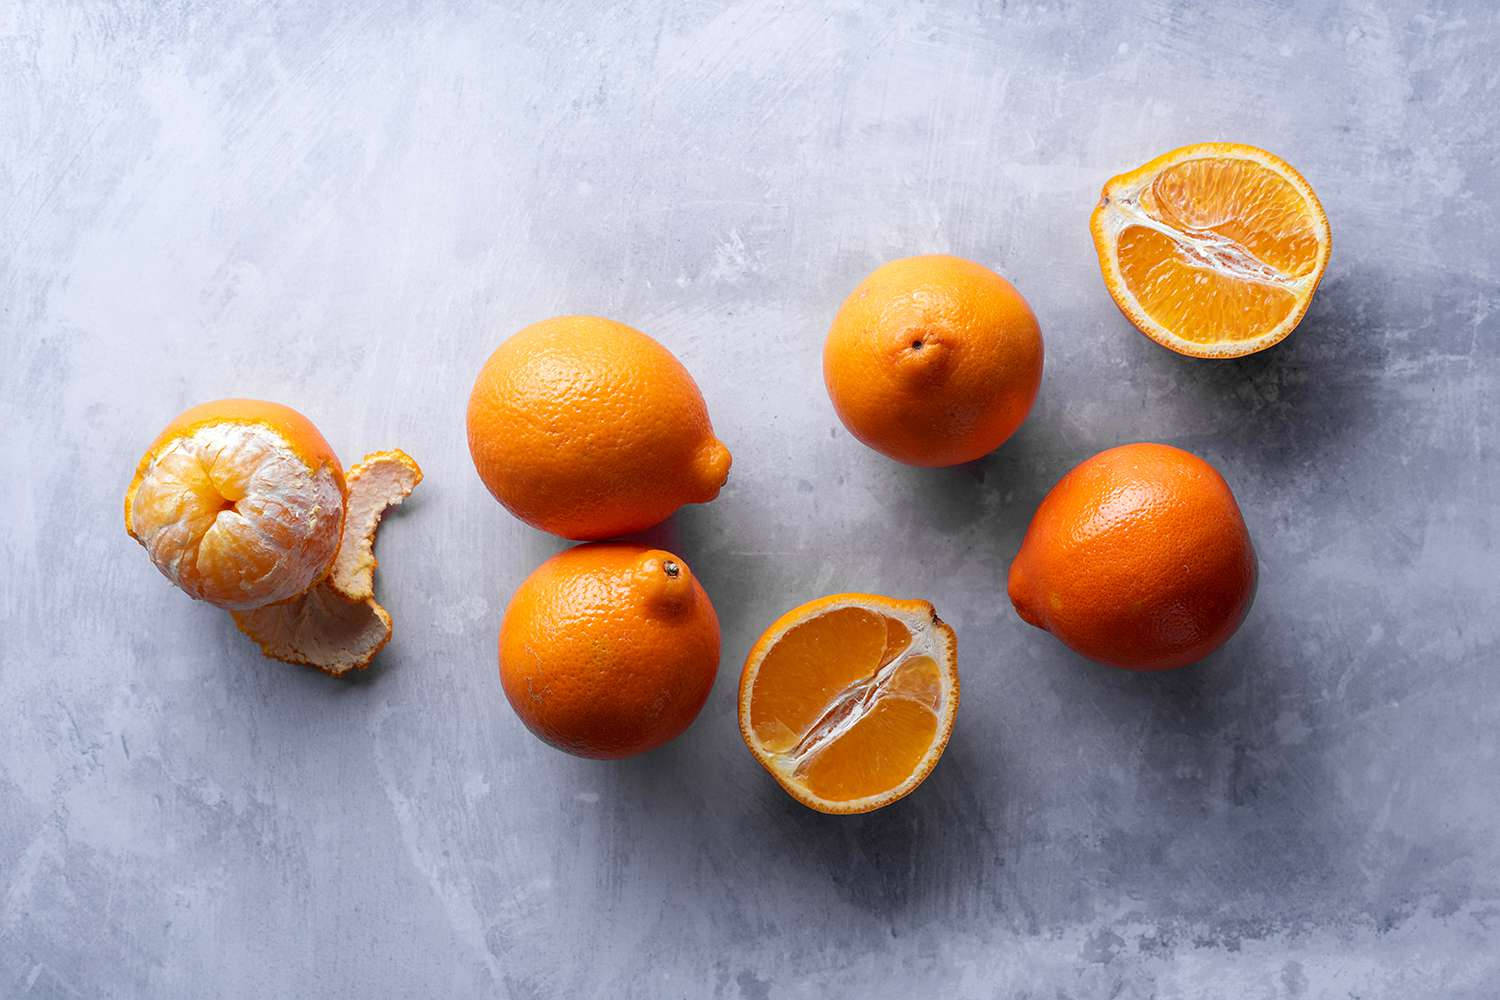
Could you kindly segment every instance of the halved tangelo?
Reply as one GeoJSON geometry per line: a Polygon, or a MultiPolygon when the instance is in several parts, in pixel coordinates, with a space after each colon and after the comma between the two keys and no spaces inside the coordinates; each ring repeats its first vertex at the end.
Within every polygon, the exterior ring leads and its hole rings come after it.
{"type": "Polygon", "coordinates": [[[837,594],[811,602],[786,613],[763,634],[748,654],[739,686],[739,719],[742,736],[753,755],[787,792],[812,809],[827,813],[864,813],[905,797],[928,776],[948,743],[959,699],[955,632],[938,618],[931,603],[865,594],[837,594]]]}
{"type": "Polygon", "coordinates": [[[1283,340],[1301,321],[1326,268],[1332,246],[1328,220],[1313,189],[1292,166],[1267,151],[1243,144],[1213,142],[1182,146],[1106,183],[1090,224],[1105,283],[1116,304],[1142,333],[1176,352],[1196,357],[1233,358],[1260,351],[1283,340]]]}
{"type": "Polygon", "coordinates": [[[372,453],[348,471],[348,510],[342,539],[329,576],[306,592],[289,600],[257,609],[233,612],[237,627],[258,644],[265,656],[291,663],[308,665],[333,675],[367,667],[392,636],[392,618],[374,598],[373,577],[376,562],[373,552],[377,529],[385,510],[403,502],[423,477],[415,461],[399,449],[372,453]]]}
{"type": "Polygon", "coordinates": [[[344,516],[345,482],[338,458],[314,425],[300,413],[277,403],[231,398],[200,405],[183,412],[163,430],[140,461],[125,498],[125,525],[161,572],[192,597],[232,610],[255,608],[300,594],[326,574],[338,548],[344,516]]]}

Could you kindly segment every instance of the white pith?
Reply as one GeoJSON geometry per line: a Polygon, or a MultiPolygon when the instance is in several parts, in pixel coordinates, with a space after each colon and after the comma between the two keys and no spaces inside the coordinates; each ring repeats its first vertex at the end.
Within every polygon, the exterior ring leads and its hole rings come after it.
{"type": "MultiPolygon", "coordinates": [[[[871,675],[854,682],[834,697],[819,719],[792,750],[770,752],[756,739],[756,745],[764,761],[786,785],[801,787],[801,776],[824,749],[836,742],[886,698],[902,698],[926,704],[925,699],[915,699],[905,692],[890,691],[887,686],[903,665],[917,657],[926,656],[937,662],[940,690],[934,713],[937,719],[934,741],[903,783],[858,799],[828,800],[826,804],[841,812],[855,812],[899,797],[925,778],[945,747],[958,701],[954,673],[949,668],[952,641],[945,629],[935,628],[936,618],[930,613],[915,613],[884,606],[853,601],[820,607],[817,615],[790,623],[767,644],[767,654],[790,631],[820,615],[847,608],[856,608],[899,621],[910,631],[911,641],[907,648],[871,675]]],[[[742,710],[745,719],[751,719],[750,705],[759,666],[745,683],[742,710]]]]}
{"type": "Polygon", "coordinates": [[[375,538],[382,517],[388,508],[402,503],[422,479],[421,470],[409,456],[399,450],[370,454],[349,470],[346,478],[348,495],[343,535],[329,578],[330,583],[347,598],[358,600],[374,597],[373,578],[377,562],[374,553],[375,538]]]}
{"type": "Polygon", "coordinates": [[[305,591],[329,565],[339,543],[344,501],[335,469],[325,465],[313,471],[280,435],[260,425],[226,422],[205,425],[164,446],[147,467],[132,497],[130,526],[160,572],[192,596],[232,610],[244,610],[286,599],[305,591]],[[235,581],[228,587],[208,577],[198,563],[206,539],[214,533],[244,547],[260,547],[277,555],[270,569],[258,576],[235,581]],[[216,475],[216,469],[250,469],[248,476],[235,475],[237,496],[224,498],[229,506],[209,516],[194,512],[188,484],[216,475]]]}
{"type": "Polygon", "coordinates": [[[1118,257],[1119,238],[1126,228],[1138,226],[1166,235],[1188,266],[1213,271],[1237,281],[1258,283],[1287,291],[1304,304],[1320,280],[1329,251],[1326,224],[1322,228],[1318,259],[1305,275],[1288,275],[1260,259],[1241,243],[1209,230],[1177,229],[1149,214],[1140,204],[1142,194],[1166,170],[1197,159],[1244,159],[1264,166],[1291,184],[1309,205],[1309,216],[1318,216],[1311,210],[1317,201],[1304,182],[1260,158],[1240,153],[1210,150],[1165,162],[1147,174],[1130,173],[1107,184],[1095,221],[1105,250],[1105,266],[1112,285],[1127,298],[1122,304],[1131,319],[1158,340],[1180,346],[1189,353],[1230,357],[1247,354],[1281,340],[1301,321],[1303,309],[1296,309],[1284,320],[1256,336],[1241,340],[1203,343],[1182,338],[1148,314],[1125,281],[1118,257]]]}

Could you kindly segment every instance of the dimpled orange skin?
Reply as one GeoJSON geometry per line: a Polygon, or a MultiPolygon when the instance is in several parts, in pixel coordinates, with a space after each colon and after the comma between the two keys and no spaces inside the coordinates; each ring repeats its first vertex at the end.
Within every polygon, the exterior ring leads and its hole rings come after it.
{"type": "Polygon", "coordinates": [[[542,530],[577,540],[596,540],[641,531],[662,522],[683,504],[714,500],[728,475],[731,453],[714,436],[705,403],[693,378],[669,351],[650,337],[626,325],[597,317],[563,316],[533,324],[511,337],[490,356],[476,379],[467,410],[468,441],[476,470],[492,494],[518,518],[542,530]]]}
{"type": "Polygon", "coordinates": [[[500,675],[505,694],[522,722],[540,739],[559,749],[585,758],[614,759],[638,754],[664,744],[682,733],[699,713],[714,682],[720,653],[720,624],[709,598],[685,562],[668,552],[629,544],[603,543],[574,547],[547,560],[517,589],[504,615],[499,638],[500,675]]]}
{"type": "Polygon", "coordinates": [[[1020,293],[1003,277],[977,263],[945,254],[897,259],[876,269],[845,300],[834,320],[824,347],[824,381],[839,418],[858,440],[894,459],[917,466],[949,466],[979,459],[1004,443],[1023,422],[1037,394],[1043,367],[1043,342],[1036,318],[1020,293]]]}
{"type": "Polygon", "coordinates": [[[341,492],[347,493],[341,464],[330,445],[308,418],[290,407],[269,401],[231,398],[194,405],[174,418],[154,440],[140,461],[126,493],[124,505],[127,533],[137,538],[131,520],[131,505],[143,477],[162,448],[172,442],[190,435],[198,425],[223,422],[265,425],[273,429],[289,442],[312,472],[326,464],[334,468],[341,492]]]}
{"type": "Polygon", "coordinates": [[[1009,597],[1022,620],[1051,632],[1074,651],[1097,661],[1130,670],[1167,670],[1197,662],[1226,642],[1246,618],[1257,584],[1257,561],[1249,533],[1229,485],[1210,464],[1187,452],[1162,444],[1136,443],[1103,451],[1069,471],[1040,504],[1009,571],[1009,597]]]}

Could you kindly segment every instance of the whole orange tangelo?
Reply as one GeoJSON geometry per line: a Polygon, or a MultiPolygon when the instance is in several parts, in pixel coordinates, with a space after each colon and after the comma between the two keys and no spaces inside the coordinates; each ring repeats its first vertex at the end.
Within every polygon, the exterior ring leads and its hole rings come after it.
{"type": "Polygon", "coordinates": [[[1198,661],[1227,641],[1248,614],[1257,585],[1257,561],[1248,530],[1227,482],[1209,463],[1183,450],[1161,444],[1141,443],[1121,446],[1096,454],[1066,474],[1039,505],[1009,572],[1009,595],[1017,612],[1026,622],[1049,631],[1080,654],[1107,664],[1135,670],[1171,669],[1198,661]]]}
{"type": "Polygon", "coordinates": [[[719,622],[709,598],[685,562],[669,552],[636,545],[603,543],[579,546],[557,554],[537,568],[516,591],[504,615],[499,638],[499,663],[503,690],[516,713],[533,733],[556,748],[584,757],[617,758],[643,752],[671,740],[687,728],[704,705],[715,678],[720,649],[719,622]]]}
{"type": "Polygon", "coordinates": [[[893,459],[917,466],[949,466],[979,459],[1004,443],[1024,421],[1038,391],[1043,367],[1043,342],[1036,318],[1018,291],[1004,278],[978,263],[949,255],[927,255],[894,260],[876,269],[848,296],[835,317],[824,345],[823,366],[826,388],[840,420],[858,440],[893,459]]]}
{"type": "Polygon", "coordinates": [[[531,325],[508,339],[487,360],[474,383],[467,410],[468,442],[476,470],[492,494],[517,517],[545,531],[578,540],[597,540],[641,531],[660,523],[684,504],[711,501],[725,483],[731,463],[730,451],[714,436],[705,402],[691,375],[667,349],[647,335],[621,323],[592,316],[561,316],[531,325]]]}

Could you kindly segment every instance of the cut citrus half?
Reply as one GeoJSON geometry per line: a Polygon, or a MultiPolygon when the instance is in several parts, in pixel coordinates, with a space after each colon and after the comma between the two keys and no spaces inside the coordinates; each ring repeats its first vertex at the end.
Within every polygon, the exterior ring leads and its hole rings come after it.
{"type": "Polygon", "coordinates": [[[301,594],[327,573],[339,544],[345,506],[345,483],[340,463],[324,438],[307,418],[288,407],[263,401],[230,398],[187,409],[167,426],[142,458],[124,499],[127,532],[144,546],[156,567],[190,596],[234,611],[255,608],[301,594]]]}
{"type": "Polygon", "coordinates": [[[931,603],[864,594],[837,594],[814,601],[786,613],[761,636],[748,655],[739,686],[740,731],[752,754],[788,793],[809,807],[825,813],[863,813],[890,804],[914,790],[932,770],[949,740],[959,699],[955,632],[938,618],[931,603]]]}
{"type": "Polygon", "coordinates": [[[304,593],[281,603],[233,614],[237,625],[269,657],[291,663],[308,665],[334,675],[367,667],[392,636],[392,616],[374,599],[373,576],[376,563],[373,553],[376,533],[385,510],[404,501],[423,477],[415,461],[399,450],[371,453],[348,471],[348,514],[331,574],[304,593]]]}
{"type": "Polygon", "coordinates": [[[1243,144],[1211,142],[1181,147],[1106,182],[1090,224],[1105,283],[1116,304],[1143,334],[1178,353],[1197,357],[1232,358],[1260,351],[1283,340],[1300,322],[1325,271],[1332,245],[1327,217],[1311,186],[1289,164],[1265,150],[1243,144]]]}

